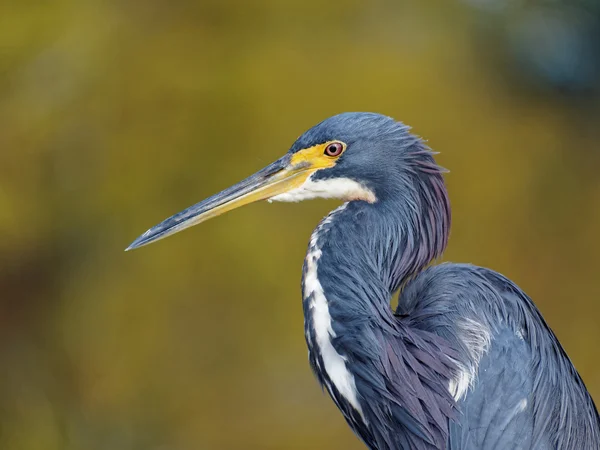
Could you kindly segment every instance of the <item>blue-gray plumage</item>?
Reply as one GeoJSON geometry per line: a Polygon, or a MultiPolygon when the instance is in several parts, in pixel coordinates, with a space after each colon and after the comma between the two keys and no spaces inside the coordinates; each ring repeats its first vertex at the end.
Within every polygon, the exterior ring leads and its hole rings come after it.
{"type": "Polygon", "coordinates": [[[529,449],[592,450],[600,448],[600,421],[596,408],[577,372],[533,302],[511,281],[491,270],[468,265],[444,264],[428,267],[446,248],[450,226],[450,206],[440,167],[435,163],[432,152],[402,124],[384,116],[370,113],[345,113],[328,119],[303,134],[284,157],[243,182],[192,207],[149,230],[132,244],[131,248],[144,245],[243,204],[258,200],[295,201],[319,197],[343,199],[345,203],[322,221],[311,237],[302,277],[306,337],[312,369],[357,435],[373,450],[412,449],[422,450],[529,449]],[[401,288],[397,312],[390,309],[391,294],[401,288]]]}

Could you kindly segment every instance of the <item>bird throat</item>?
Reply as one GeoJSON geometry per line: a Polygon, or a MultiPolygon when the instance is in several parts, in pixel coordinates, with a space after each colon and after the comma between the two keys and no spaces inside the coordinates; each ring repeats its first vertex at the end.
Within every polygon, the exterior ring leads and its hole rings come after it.
{"type": "Polygon", "coordinates": [[[334,348],[332,341],[336,336],[336,332],[332,329],[332,319],[329,309],[329,305],[318,277],[318,267],[322,252],[319,242],[320,238],[327,232],[334,217],[346,208],[347,203],[335,210],[320,223],[313,233],[311,237],[303,271],[303,299],[305,314],[305,334],[309,349],[309,357],[314,370],[322,384],[326,388],[336,403],[344,401],[364,419],[361,406],[358,400],[354,377],[347,367],[345,358],[334,348]]]}

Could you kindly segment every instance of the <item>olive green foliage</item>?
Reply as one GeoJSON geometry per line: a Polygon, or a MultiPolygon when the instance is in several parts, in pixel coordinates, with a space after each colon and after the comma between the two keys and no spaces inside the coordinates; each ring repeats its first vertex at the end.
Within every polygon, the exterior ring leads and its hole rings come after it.
{"type": "Polygon", "coordinates": [[[463,4],[440,1],[194,0],[180,1],[7,0],[0,9],[0,448],[10,450],[363,449],[313,378],[306,360],[299,282],[309,232],[336,203],[322,201],[300,204],[257,204],[229,214],[151,246],[125,254],[122,250],[139,234],[162,219],[243,178],[283,154],[299,134],[323,118],[342,111],[374,111],[391,115],[413,126],[440,154],[439,161],[451,171],[447,178],[454,211],[453,231],[445,259],[489,266],[512,278],[535,299],[596,398],[600,398],[600,263],[600,122],[597,104],[585,95],[574,98],[520,82],[514,70],[504,70],[505,56],[489,33],[484,43],[477,36],[483,20],[463,4]]]}

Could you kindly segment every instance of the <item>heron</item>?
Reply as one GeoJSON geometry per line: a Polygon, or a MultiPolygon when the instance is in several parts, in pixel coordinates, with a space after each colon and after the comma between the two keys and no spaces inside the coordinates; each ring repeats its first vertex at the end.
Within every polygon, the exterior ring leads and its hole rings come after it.
{"type": "Polygon", "coordinates": [[[528,449],[592,450],[600,448],[600,420],[595,404],[576,369],[533,301],[515,283],[493,270],[468,264],[436,263],[447,245],[451,221],[451,210],[442,167],[434,159],[435,153],[402,122],[378,113],[341,113],[322,121],[300,136],[284,156],[242,181],[170,217],[138,237],[127,250],[146,245],[241,206],[261,200],[291,202],[320,198],[337,199],[342,204],[326,216],[311,234],[302,273],[302,297],[305,336],[313,372],[357,436],[372,450],[416,449],[420,450],[449,449],[455,450],[528,449]],[[389,305],[396,292],[400,292],[396,311],[389,305]]]}

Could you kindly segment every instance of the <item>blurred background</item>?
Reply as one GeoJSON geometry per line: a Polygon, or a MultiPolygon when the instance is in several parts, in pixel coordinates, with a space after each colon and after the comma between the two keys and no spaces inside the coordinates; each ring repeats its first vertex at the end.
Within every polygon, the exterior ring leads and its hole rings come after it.
{"type": "Polygon", "coordinates": [[[307,240],[314,226],[336,203],[256,204],[130,254],[122,251],[135,237],[164,218],[232,184],[282,155],[302,132],[324,118],[342,111],[379,111],[407,123],[441,153],[438,160],[452,172],[446,176],[454,211],[453,231],[445,259],[488,266],[508,276],[532,296],[575,363],[596,401],[600,401],[600,232],[600,3],[594,0],[548,1],[500,0],[347,0],[126,0],[6,0],[0,6],[0,448],[10,450],[363,449],[313,377],[306,358],[299,282],[307,240]]]}

